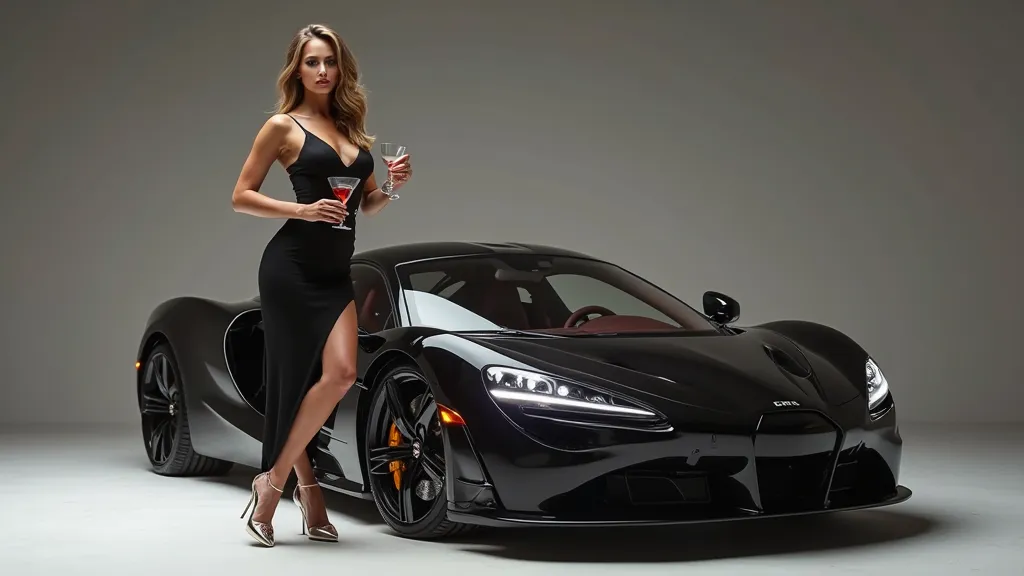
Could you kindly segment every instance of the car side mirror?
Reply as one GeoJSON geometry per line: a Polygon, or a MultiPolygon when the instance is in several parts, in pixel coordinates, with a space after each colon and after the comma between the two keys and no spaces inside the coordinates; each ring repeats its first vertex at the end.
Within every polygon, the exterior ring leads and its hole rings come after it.
{"type": "Polygon", "coordinates": [[[737,321],[740,316],[740,307],[739,302],[727,295],[713,291],[706,291],[703,295],[702,301],[704,313],[714,321],[723,324],[729,324],[737,321]]]}

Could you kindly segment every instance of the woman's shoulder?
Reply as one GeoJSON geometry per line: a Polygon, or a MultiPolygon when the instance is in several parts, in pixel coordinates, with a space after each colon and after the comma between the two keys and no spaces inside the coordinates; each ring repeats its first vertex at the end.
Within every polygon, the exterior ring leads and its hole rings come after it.
{"type": "Polygon", "coordinates": [[[264,126],[266,128],[277,131],[286,131],[290,130],[296,126],[296,121],[289,115],[285,113],[274,113],[265,121],[264,126]]]}
{"type": "Polygon", "coordinates": [[[275,113],[266,119],[260,129],[260,135],[264,138],[277,144],[280,144],[291,139],[293,132],[300,129],[295,120],[285,113],[275,113]]]}
{"type": "Polygon", "coordinates": [[[283,149],[290,148],[290,144],[295,138],[293,131],[297,129],[294,121],[286,114],[274,114],[265,120],[258,132],[255,138],[254,146],[262,150],[275,150],[279,155],[283,149]]]}

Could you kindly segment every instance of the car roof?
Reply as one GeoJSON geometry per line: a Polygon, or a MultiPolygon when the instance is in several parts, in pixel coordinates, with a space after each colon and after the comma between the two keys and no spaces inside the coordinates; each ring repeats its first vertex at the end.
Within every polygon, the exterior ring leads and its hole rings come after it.
{"type": "Polygon", "coordinates": [[[548,245],[511,242],[435,241],[427,242],[402,243],[359,251],[353,255],[353,261],[371,261],[386,269],[390,269],[403,263],[433,258],[497,254],[528,254],[550,256],[563,256],[595,259],[590,255],[580,252],[548,245]]]}

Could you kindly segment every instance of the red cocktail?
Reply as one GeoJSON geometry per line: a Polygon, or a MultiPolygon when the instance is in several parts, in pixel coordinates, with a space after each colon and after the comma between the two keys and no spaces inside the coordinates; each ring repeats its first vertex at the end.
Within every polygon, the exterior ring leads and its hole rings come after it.
{"type": "Polygon", "coordinates": [[[344,203],[346,202],[353,188],[349,186],[337,186],[332,189],[334,194],[338,199],[344,203]]]}
{"type": "MultiPolygon", "coordinates": [[[[334,195],[348,208],[348,202],[352,192],[360,181],[358,178],[346,177],[330,177],[328,180],[334,195]]],[[[333,227],[337,229],[348,230],[352,230],[344,221],[333,227]]]]}

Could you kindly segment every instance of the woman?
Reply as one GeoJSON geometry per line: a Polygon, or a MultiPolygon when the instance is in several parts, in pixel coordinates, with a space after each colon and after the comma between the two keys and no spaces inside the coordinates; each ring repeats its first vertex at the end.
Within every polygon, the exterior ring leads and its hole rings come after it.
{"type": "Polygon", "coordinates": [[[252,480],[251,512],[245,530],[262,545],[273,546],[275,542],[272,519],[285,484],[294,468],[298,481],[292,496],[303,515],[303,532],[313,539],[337,541],[337,530],[329,523],[323,495],[313,473],[314,437],[356,378],[357,325],[349,262],[354,249],[355,213],[376,214],[389,203],[391,193],[406,183],[411,173],[407,154],[388,165],[394,188],[380,190],[374,178],[374,161],[369,151],[375,139],[365,132],[366,95],[359,81],[357,64],[345,43],[328,27],[311,24],[300,30],[289,45],[286,62],[278,80],[278,112],[263,125],[243,166],[232,195],[234,211],[265,218],[287,219],[265,248],[258,275],[266,348],[266,417],[264,429],[262,471],[252,480]],[[287,170],[295,193],[295,202],[275,200],[258,191],[275,160],[287,170]],[[334,198],[327,179],[334,175],[360,178],[347,206],[334,198]],[[350,230],[335,227],[344,220],[350,230]]]}

